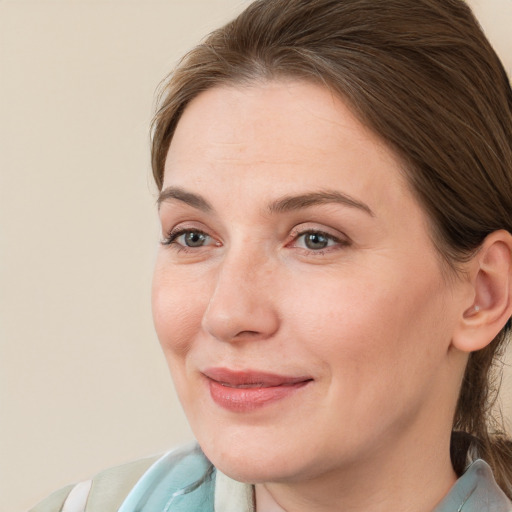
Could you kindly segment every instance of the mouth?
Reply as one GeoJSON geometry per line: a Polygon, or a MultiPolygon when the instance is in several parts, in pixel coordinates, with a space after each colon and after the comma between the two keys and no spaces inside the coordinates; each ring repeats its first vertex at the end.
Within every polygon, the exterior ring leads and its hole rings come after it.
{"type": "Polygon", "coordinates": [[[283,400],[291,396],[311,382],[312,378],[308,376],[289,376],[249,370],[245,371],[235,371],[224,368],[210,368],[202,372],[207,380],[211,397],[217,405],[234,412],[247,412],[264,406],[274,402],[283,400]]]}

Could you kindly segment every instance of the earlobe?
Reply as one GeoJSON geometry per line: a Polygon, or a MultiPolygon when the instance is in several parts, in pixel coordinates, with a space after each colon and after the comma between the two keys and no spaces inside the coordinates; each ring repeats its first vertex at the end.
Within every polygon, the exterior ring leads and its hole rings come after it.
{"type": "Polygon", "coordinates": [[[472,293],[471,303],[464,309],[452,341],[454,347],[465,352],[471,352],[482,349],[490,343],[506,324],[512,314],[512,235],[504,230],[498,230],[488,235],[477,252],[468,263],[469,275],[472,293]]]}

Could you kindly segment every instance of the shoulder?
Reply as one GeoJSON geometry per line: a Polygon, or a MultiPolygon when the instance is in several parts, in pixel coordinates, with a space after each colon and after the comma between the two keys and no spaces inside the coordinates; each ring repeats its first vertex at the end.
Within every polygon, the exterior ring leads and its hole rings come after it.
{"type": "MultiPolygon", "coordinates": [[[[117,510],[131,490],[148,469],[163,456],[159,455],[141,459],[105,470],[99,473],[91,480],[89,485],[90,491],[85,497],[88,510],[102,510],[105,512],[112,510],[117,510]],[[96,506],[101,502],[103,509],[96,506]]],[[[60,512],[63,508],[67,500],[71,498],[72,491],[86,482],[75,485],[69,485],[53,493],[40,503],[28,511],[30,512],[60,512]]]]}
{"type": "Polygon", "coordinates": [[[73,488],[72,484],[53,493],[35,507],[31,508],[29,512],[57,512],[61,510],[64,502],[73,488]]]}

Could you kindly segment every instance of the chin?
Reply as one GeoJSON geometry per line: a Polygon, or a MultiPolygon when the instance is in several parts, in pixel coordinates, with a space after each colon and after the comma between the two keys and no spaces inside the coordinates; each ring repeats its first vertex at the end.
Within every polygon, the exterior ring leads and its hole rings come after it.
{"type": "Polygon", "coordinates": [[[214,463],[215,467],[223,473],[233,479],[239,482],[254,484],[269,482],[287,481],[293,479],[295,471],[293,467],[284,467],[262,460],[256,462],[250,459],[244,459],[240,457],[236,460],[227,459],[225,458],[217,464],[214,463]]]}
{"type": "Polygon", "coordinates": [[[227,437],[218,436],[213,443],[211,437],[199,441],[204,453],[217,469],[229,477],[237,481],[252,484],[274,482],[295,482],[312,478],[325,471],[326,465],[332,463],[322,446],[314,446],[313,442],[309,447],[302,444],[286,444],[287,439],[271,440],[256,435],[250,436],[246,435],[244,442],[229,441],[227,437]],[[246,440],[251,436],[251,441],[246,440]]]}
{"type": "Polygon", "coordinates": [[[204,443],[200,442],[201,447],[206,456],[218,470],[236,481],[255,484],[264,482],[285,480],[298,471],[290,462],[294,458],[280,450],[262,448],[271,445],[260,442],[253,442],[251,447],[246,444],[241,446],[235,443],[226,443],[222,446],[218,445],[212,446],[209,442],[204,443]]]}

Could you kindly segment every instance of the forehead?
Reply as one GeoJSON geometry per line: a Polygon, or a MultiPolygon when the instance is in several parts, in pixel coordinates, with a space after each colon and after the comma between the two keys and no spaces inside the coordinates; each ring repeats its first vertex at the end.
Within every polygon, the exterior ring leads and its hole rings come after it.
{"type": "MultiPolygon", "coordinates": [[[[343,142],[339,137],[344,137],[343,129],[347,127],[351,134],[351,143],[358,142],[362,144],[369,142],[387,151],[386,147],[379,137],[364,126],[351,111],[349,104],[324,87],[307,81],[287,80],[257,82],[247,85],[219,86],[209,89],[195,97],[187,106],[179,121],[171,142],[171,146],[193,126],[195,138],[201,138],[220,143],[240,143],[241,128],[244,135],[258,135],[258,141],[265,141],[269,150],[276,145],[290,142],[290,134],[299,144],[308,141],[311,150],[318,146],[318,142],[329,142],[325,138],[325,129],[336,139],[336,143],[343,142]]],[[[253,143],[253,150],[258,147],[253,143]]]]}
{"type": "Polygon", "coordinates": [[[304,192],[300,188],[327,188],[340,187],[352,195],[365,195],[367,200],[382,191],[381,185],[388,183],[387,192],[392,192],[395,201],[405,192],[400,160],[382,140],[359,121],[344,102],[325,88],[308,82],[286,81],[272,81],[241,87],[216,87],[202,93],[187,106],[178,124],[169,149],[165,167],[164,186],[194,183],[224,183],[227,188],[245,183],[254,188],[258,182],[275,188],[279,184],[289,189],[285,192],[304,192]]]}

